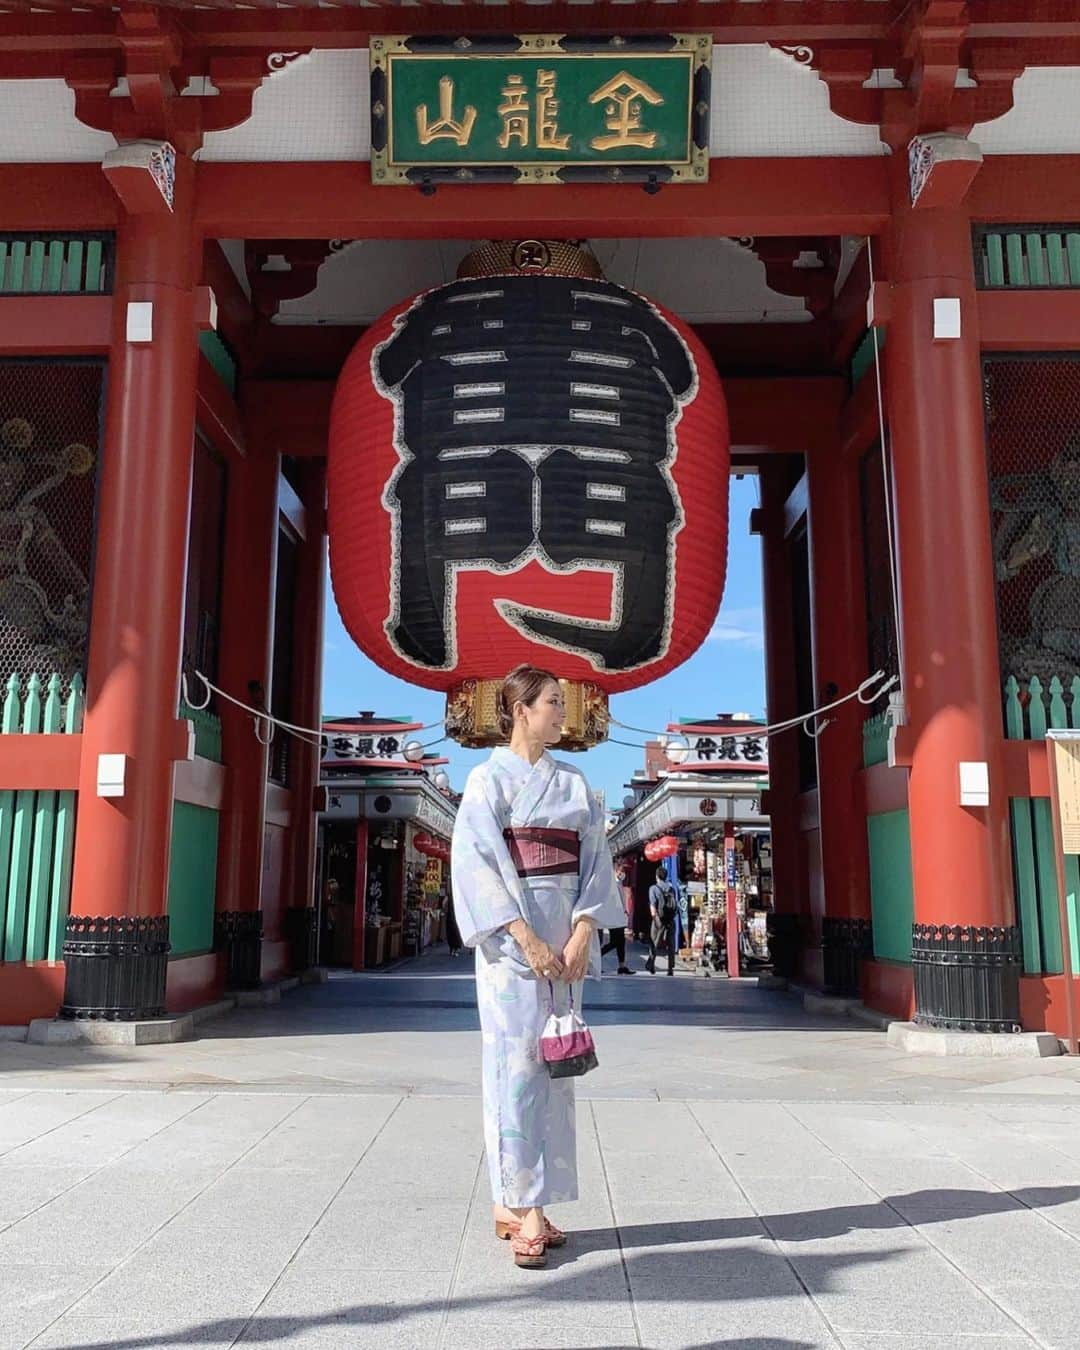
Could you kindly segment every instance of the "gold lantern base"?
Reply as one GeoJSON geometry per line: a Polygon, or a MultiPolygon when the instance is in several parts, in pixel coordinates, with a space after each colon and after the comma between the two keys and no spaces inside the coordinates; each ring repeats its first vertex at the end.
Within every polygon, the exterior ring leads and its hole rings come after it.
{"type": "MultiPolygon", "coordinates": [[[[448,735],[462,745],[471,748],[488,748],[507,743],[500,731],[497,712],[497,698],[502,680],[468,679],[451,688],[447,695],[446,728],[448,735]]],[[[607,694],[593,683],[560,679],[566,710],[563,734],[554,750],[577,751],[593,747],[607,738],[609,717],[607,694]]]]}

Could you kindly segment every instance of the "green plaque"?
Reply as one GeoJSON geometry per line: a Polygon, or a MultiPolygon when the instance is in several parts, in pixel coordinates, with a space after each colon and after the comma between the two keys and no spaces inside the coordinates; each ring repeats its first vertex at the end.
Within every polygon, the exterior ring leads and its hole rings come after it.
{"type": "Polygon", "coordinates": [[[477,181],[547,183],[592,181],[693,182],[707,182],[711,38],[703,35],[673,35],[656,39],[616,38],[585,43],[556,35],[451,40],[401,37],[371,38],[372,105],[372,181],[376,184],[430,184],[477,181]]]}

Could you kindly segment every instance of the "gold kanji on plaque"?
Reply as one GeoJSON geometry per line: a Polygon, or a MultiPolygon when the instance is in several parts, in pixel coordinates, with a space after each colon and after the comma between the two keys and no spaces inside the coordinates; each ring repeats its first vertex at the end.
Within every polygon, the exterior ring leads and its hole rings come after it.
{"type": "Polygon", "coordinates": [[[664,103],[665,99],[644,81],[621,71],[592,94],[589,99],[590,104],[606,102],[605,114],[608,134],[593,138],[591,144],[594,149],[602,151],[624,148],[652,149],[656,146],[657,133],[644,130],[642,123],[642,102],[658,107],[664,103]]]}
{"type": "Polygon", "coordinates": [[[508,148],[511,140],[515,138],[522,147],[527,147],[529,142],[529,111],[528,96],[523,77],[518,74],[510,74],[502,90],[503,102],[497,107],[497,113],[504,123],[497,139],[499,146],[504,149],[508,148]]]}
{"type": "Polygon", "coordinates": [[[569,134],[560,135],[558,131],[559,100],[556,96],[556,72],[552,70],[539,70],[537,80],[536,125],[536,144],[538,149],[565,151],[569,149],[571,139],[569,134]]]}
{"type": "Polygon", "coordinates": [[[462,119],[458,122],[453,116],[454,82],[450,76],[442,76],[439,81],[439,118],[429,122],[428,108],[426,104],[417,105],[415,112],[418,138],[421,145],[425,146],[442,139],[451,140],[461,147],[467,146],[477,118],[477,108],[467,104],[462,119]]]}

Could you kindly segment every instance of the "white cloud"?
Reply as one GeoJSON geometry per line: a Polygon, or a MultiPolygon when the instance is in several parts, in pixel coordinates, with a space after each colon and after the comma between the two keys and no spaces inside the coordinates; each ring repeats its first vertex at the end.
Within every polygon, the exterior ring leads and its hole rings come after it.
{"type": "Polygon", "coordinates": [[[721,642],[756,650],[763,650],[763,615],[760,607],[733,608],[721,609],[707,640],[714,642],[721,642]]]}

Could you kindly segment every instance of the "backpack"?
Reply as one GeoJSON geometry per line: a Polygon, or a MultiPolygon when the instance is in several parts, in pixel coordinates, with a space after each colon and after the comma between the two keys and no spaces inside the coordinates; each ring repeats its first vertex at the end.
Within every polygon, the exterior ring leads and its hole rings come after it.
{"type": "Polygon", "coordinates": [[[658,915],[662,918],[674,915],[677,905],[674,889],[670,884],[663,886],[657,882],[650,890],[656,893],[655,905],[658,915]]]}

